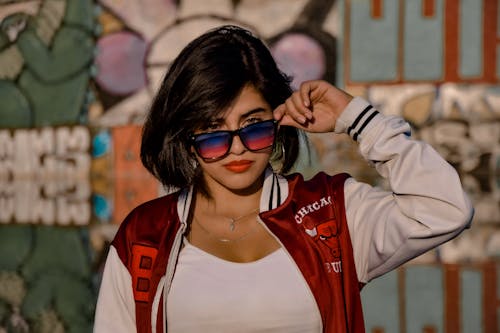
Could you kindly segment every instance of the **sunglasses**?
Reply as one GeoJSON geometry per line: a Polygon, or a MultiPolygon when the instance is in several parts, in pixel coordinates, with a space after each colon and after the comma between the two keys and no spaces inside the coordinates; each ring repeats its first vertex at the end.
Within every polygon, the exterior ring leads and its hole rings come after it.
{"type": "Polygon", "coordinates": [[[268,120],[259,122],[231,131],[224,130],[191,135],[190,140],[198,155],[205,160],[213,160],[220,159],[228,155],[232,145],[233,137],[237,135],[245,147],[250,151],[257,151],[273,146],[277,125],[276,120],[268,120]]]}

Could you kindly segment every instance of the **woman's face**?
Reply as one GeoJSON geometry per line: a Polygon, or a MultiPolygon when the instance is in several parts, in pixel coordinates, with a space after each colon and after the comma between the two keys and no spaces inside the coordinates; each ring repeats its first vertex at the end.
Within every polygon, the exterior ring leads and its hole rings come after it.
{"type": "MultiPolygon", "coordinates": [[[[252,142],[249,138],[246,145],[254,148],[267,147],[259,150],[251,151],[243,144],[239,135],[233,135],[231,145],[227,151],[220,145],[204,145],[205,150],[196,152],[196,157],[201,167],[204,179],[208,190],[213,195],[218,191],[227,190],[244,195],[253,193],[261,189],[263,178],[263,173],[268,165],[272,149],[274,127],[272,109],[259,92],[251,85],[247,85],[242,90],[240,94],[230,106],[222,115],[220,119],[208,119],[206,126],[196,131],[195,135],[217,131],[233,131],[254,124],[267,121],[264,126],[258,125],[260,133],[252,142]],[[219,158],[207,159],[201,158],[199,153],[212,156],[223,156],[219,158]]],[[[204,136],[199,136],[200,142],[204,136]]]]}

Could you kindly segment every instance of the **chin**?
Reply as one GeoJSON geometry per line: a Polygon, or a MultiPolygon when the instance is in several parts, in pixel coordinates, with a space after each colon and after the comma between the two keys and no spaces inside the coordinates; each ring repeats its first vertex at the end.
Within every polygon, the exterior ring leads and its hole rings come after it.
{"type": "Polygon", "coordinates": [[[225,187],[236,193],[247,194],[255,193],[256,191],[260,190],[263,184],[264,177],[264,173],[257,175],[251,175],[243,173],[244,174],[236,174],[235,177],[229,177],[233,179],[226,179],[225,187]]]}

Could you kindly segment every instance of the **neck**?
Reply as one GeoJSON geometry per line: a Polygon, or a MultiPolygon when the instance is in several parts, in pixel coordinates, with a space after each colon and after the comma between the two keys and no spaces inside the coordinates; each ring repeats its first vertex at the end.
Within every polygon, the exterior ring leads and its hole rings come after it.
{"type": "Polygon", "coordinates": [[[260,206],[260,201],[262,190],[264,175],[254,185],[249,188],[242,190],[231,190],[219,185],[212,186],[208,189],[209,197],[201,192],[197,192],[196,196],[197,206],[207,212],[228,217],[236,217],[253,210],[257,210],[260,206]]]}

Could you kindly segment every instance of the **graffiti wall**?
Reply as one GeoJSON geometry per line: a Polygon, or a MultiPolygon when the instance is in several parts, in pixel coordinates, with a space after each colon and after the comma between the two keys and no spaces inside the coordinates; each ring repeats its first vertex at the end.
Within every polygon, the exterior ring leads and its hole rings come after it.
{"type": "MultiPolygon", "coordinates": [[[[304,80],[322,78],[344,88],[354,95],[364,96],[384,114],[401,115],[411,123],[414,136],[432,144],[458,171],[476,209],[473,227],[455,240],[415,260],[410,265],[379,280],[363,292],[368,327],[374,332],[497,332],[497,268],[494,263],[500,252],[500,0],[147,0],[0,0],[0,332],[90,332],[98,286],[107,248],[120,222],[135,205],[165,193],[159,184],[141,166],[138,155],[141,127],[150,103],[170,63],[189,41],[210,28],[229,23],[248,27],[267,42],[281,69],[292,77],[295,89],[304,80]],[[431,311],[421,305],[430,302],[424,294],[414,294],[409,286],[423,284],[440,296],[431,311]],[[395,311],[379,315],[375,301],[383,290],[389,292],[387,308],[395,311]],[[464,299],[473,299],[480,307],[468,308],[464,299]],[[436,277],[431,282],[424,279],[429,275],[436,277]]],[[[344,171],[373,184],[386,186],[360,157],[348,136],[309,135],[312,156],[304,156],[297,168],[308,176],[320,169],[333,173],[344,171]]]]}

